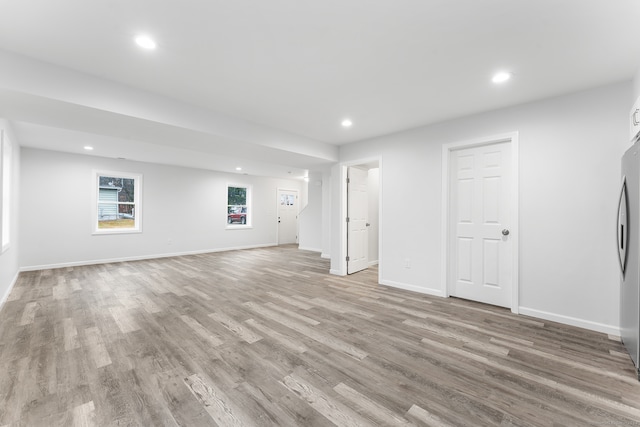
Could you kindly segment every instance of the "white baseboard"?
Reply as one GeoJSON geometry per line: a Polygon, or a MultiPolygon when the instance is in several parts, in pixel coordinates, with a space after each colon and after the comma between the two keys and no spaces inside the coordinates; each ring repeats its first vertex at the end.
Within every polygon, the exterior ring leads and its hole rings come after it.
{"type": "Polygon", "coordinates": [[[1,310],[7,300],[13,288],[17,282],[19,275],[20,272],[18,271],[13,278],[9,286],[4,294],[0,300],[0,308],[1,310]]]}
{"type": "Polygon", "coordinates": [[[326,259],[331,259],[331,255],[330,254],[322,253],[321,254],[321,258],[326,259]]]}
{"type": "Polygon", "coordinates": [[[309,251],[313,252],[317,252],[321,253],[322,251],[322,249],[313,248],[301,247],[299,245],[298,249],[301,250],[309,251]]]}
{"type": "Polygon", "coordinates": [[[582,319],[572,317],[543,311],[524,307],[519,307],[519,314],[556,322],[568,325],[616,336],[620,336],[620,328],[615,326],[600,323],[582,319]]]}
{"type": "Polygon", "coordinates": [[[369,266],[373,266],[378,265],[379,261],[378,263],[378,260],[374,260],[376,261],[369,261],[368,264],[369,266]]]}
{"type": "MultiPolygon", "coordinates": [[[[620,331],[619,327],[614,326],[577,318],[524,307],[519,307],[519,314],[556,322],[585,329],[603,333],[613,336],[620,336],[620,331]]],[[[380,284],[425,294],[441,297],[446,297],[445,293],[439,289],[427,288],[386,280],[381,280],[380,284]]]]}
{"type": "Polygon", "coordinates": [[[393,287],[411,291],[424,294],[441,297],[445,297],[445,295],[440,289],[426,288],[418,286],[406,284],[398,282],[381,279],[380,284],[393,287]]]}
{"type": "Polygon", "coordinates": [[[347,275],[339,270],[335,269],[330,269],[330,274],[335,275],[341,276],[345,276],[347,275]]]}
{"type": "Polygon", "coordinates": [[[33,271],[80,266],[122,262],[166,258],[171,257],[202,254],[237,250],[263,248],[277,246],[276,242],[271,244],[265,244],[244,246],[212,249],[189,251],[170,253],[127,257],[103,259],[78,261],[74,262],[60,263],[43,265],[25,266],[20,268],[20,271],[33,271]]]}

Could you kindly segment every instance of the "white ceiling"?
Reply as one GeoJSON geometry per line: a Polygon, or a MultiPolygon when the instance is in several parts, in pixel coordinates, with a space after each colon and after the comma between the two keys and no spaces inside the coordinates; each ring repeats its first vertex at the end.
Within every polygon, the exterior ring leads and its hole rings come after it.
{"type": "MultiPolygon", "coordinates": [[[[326,0],[311,2],[295,0],[184,0],[177,2],[150,0],[0,0],[0,49],[171,99],[179,103],[296,136],[313,143],[339,145],[487,110],[491,110],[615,82],[632,79],[640,64],[640,0],[326,0]],[[159,45],[155,51],[142,51],[132,41],[139,32],[153,36],[159,45]],[[490,78],[498,70],[512,71],[514,78],[500,87],[491,83],[490,78]],[[339,123],[348,116],[355,126],[345,130],[339,123]]],[[[35,120],[22,116],[22,129],[36,147],[36,135],[46,135],[45,128],[28,128],[35,120]]],[[[2,111],[12,119],[9,105],[2,111]]]]}

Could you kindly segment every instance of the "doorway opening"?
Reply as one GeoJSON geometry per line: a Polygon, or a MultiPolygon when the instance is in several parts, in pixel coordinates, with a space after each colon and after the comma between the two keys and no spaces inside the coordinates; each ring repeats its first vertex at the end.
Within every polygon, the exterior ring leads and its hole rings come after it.
{"type": "MultiPolygon", "coordinates": [[[[376,158],[347,163],[338,166],[336,171],[338,176],[339,188],[335,188],[340,196],[339,210],[335,211],[338,217],[334,217],[340,223],[337,239],[338,246],[333,246],[337,256],[332,256],[331,274],[344,275],[351,274],[381,263],[381,235],[380,231],[381,215],[381,195],[382,167],[380,158],[376,158]]],[[[378,269],[378,277],[381,277],[381,269],[378,269]]]]}

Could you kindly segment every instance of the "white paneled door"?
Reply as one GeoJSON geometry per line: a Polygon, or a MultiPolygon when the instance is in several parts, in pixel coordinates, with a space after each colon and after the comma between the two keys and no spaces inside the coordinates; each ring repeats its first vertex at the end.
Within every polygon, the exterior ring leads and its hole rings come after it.
{"type": "Polygon", "coordinates": [[[298,192],[294,190],[280,190],[278,192],[278,244],[290,244],[297,243],[297,226],[298,204],[298,192]]]}
{"type": "Polygon", "coordinates": [[[350,274],[360,271],[368,267],[368,193],[367,187],[368,177],[368,170],[361,169],[356,167],[349,167],[348,172],[347,195],[347,214],[348,218],[347,229],[347,273],[350,274]]]}
{"type": "Polygon", "coordinates": [[[505,142],[452,151],[450,159],[450,214],[449,295],[504,307],[511,307],[513,250],[509,226],[511,219],[511,182],[512,176],[511,153],[511,143],[505,142]]]}

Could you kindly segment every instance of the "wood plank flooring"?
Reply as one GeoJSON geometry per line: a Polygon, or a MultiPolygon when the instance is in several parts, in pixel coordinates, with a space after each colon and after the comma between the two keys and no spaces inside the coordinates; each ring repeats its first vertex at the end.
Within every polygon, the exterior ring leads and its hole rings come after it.
{"type": "Polygon", "coordinates": [[[0,314],[0,426],[331,426],[413,425],[442,426],[640,426],[640,384],[635,378],[632,364],[621,343],[605,335],[528,317],[512,315],[508,310],[461,300],[436,298],[377,285],[376,268],[344,278],[328,275],[329,264],[315,253],[300,251],[294,246],[280,247],[22,273],[0,314]]]}

